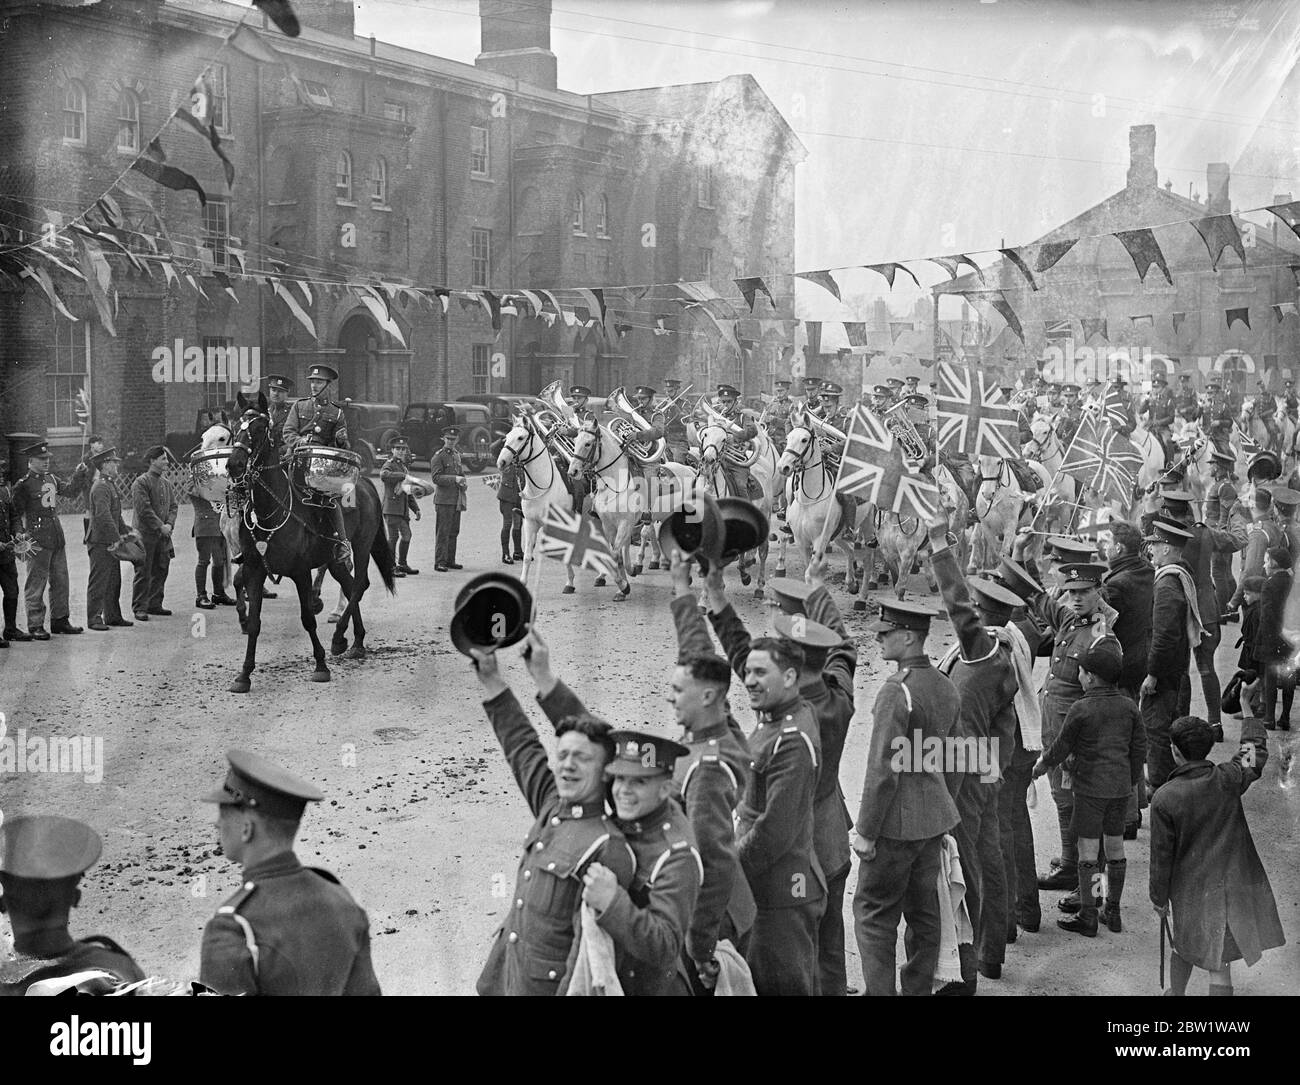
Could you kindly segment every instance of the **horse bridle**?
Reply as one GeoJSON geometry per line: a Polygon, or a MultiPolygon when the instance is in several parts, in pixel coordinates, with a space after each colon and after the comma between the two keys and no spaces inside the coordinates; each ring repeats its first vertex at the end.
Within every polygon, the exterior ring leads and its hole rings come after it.
{"type": "MultiPolygon", "coordinates": [[[[510,450],[515,463],[523,472],[527,483],[543,493],[550,489],[550,484],[544,487],[533,479],[527,467],[549,451],[546,444],[530,419],[528,424],[521,426],[527,434],[527,440],[517,453],[514,449],[510,450]],[[527,458],[522,458],[522,452],[526,449],[532,448],[536,444],[537,450],[527,458]]],[[[553,458],[551,463],[552,474],[556,470],[553,458]]]]}
{"type": "MultiPolygon", "coordinates": [[[[804,476],[813,469],[813,465],[805,461],[818,439],[815,433],[806,427],[795,426],[791,428],[791,435],[795,429],[801,429],[809,435],[809,440],[803,451],[796,454],[797,474],[793,469],[791,475],[792,479],[797,476],[796,488],[807,494],[808,492],[802,481],[804,476]]],[[[829,473],[827,462],[824,457],[817,466],[821,467],[823,485],[816,496],[809,495],[811,501],[821,500],[825,493],[825,483],[829,473]]],[[[789,435],[787,435],[786,451],[789,451],[789,435]]]]}
{"type": "MultiPolygon", "coordinates": [[[[246,437],[252,421],[259,418],[266,420],[268,429],[261,444],[269,448],[270,421],[268,416],[260,413],[250,418],[242,418],[231,447],[243,449],[248,456],[248,463],[239,480],[232,480],[232,488],[244,488],[246,480],[251,478],[251,485],[260,485],[285,515],[280,524],[269,528],[257,521],[257,514],[250,494],[243,512],[243,521],[256,540],[256,532],[265,533],[267,540],[296,516],[293,511],[294,487],[291,481],[289,489],[289,503],[287,507],[260,476],[275,465],[263,462],[254,468],[254,452],[246,437]]],[[[306,529],[320,535],[300,517],[296,517],[306,529]]]]}

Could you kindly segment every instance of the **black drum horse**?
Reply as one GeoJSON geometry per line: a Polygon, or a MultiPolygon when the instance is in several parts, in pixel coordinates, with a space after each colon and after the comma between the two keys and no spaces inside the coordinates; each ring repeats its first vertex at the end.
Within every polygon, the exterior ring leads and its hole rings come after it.
{"type": "Polygon", "coordinates": [[[359,602],[370,584],[368,566],[372,557],[388,593],[395,594],[394,561],[382,524],[382,505],[371,480],[361,477],[353,489],[354,499],[345,514],[356,577],[350,573],[329,536],[332,529],[329,510],[304,503],[296,491],[289,468],[281,465],[270,435],[270,421],[260,396],[257,410],[243,415],[235,435],[227,467],[233,484],[248,494],[239,531],[243,561],[238,577],[249,601],[247,619],[240,606],[240,618],[248,639],[243,669],[230,688],[231,693],[248,693],[255,664],[264,584],[267,575],[290,578],[298,591],[302,624],[311,638],[316,667],[311,680],[329,682],[330,675],[312,607],[312,570],[326,565],[347,596],[349,603],[337,624],[331,642],[331,653],[353,659],[365,659],[365,632],[359,602]],[[349,621],[354,622],[355,642],[349,649],[346,633],[349,621]]]}

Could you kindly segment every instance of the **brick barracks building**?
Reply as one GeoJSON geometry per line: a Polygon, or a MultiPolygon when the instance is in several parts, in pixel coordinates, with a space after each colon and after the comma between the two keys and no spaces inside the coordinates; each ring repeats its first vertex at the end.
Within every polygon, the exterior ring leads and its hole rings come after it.
{"type": "Polygon", "coordinates": [[[75,406],[83,386],[92,400],[89,427],[130,452],[192,427],[198,410],[233,398],[237,382],[155,382],[152,358],[159,347],[261,346],[262,370],[303,378],[311,363],[326,362],[341,370],[340,397],[402,405],[488,391],[535,392],[554,380],[588,383],[598,393],[675,374],[697,385],[729,379],[755,394],[788,368],[787,336],[777,320],[792,317],[795,167],[807,153],[751,76],[736,75],[711,83],[583,95],[558,90],[548,0],[480,0],[482,51],[472,66],[355,36],[351,2],[296,0],[302,36],[286,39],[259,12],[213,0],[108,0],[87,4],[8,0],[0,4],[0,220],[30,243],[51,215],[78,215],[120,176],[143,200],[113,188],[129,229],[156,236],[155,211],[206,294],[112,258],[116,338],[105,330],[84,283],[54,268],[51,278],[76,322],[61,317],[29,279],[0,275],[0,430],[47,433],[66,468],[83,437],[75,406]],[[383,330],[351,291],[285,284],[316,326],[314,339],[267,286],[233,276],[235,300],[206,271],[237,270],[231,250],[243,250],[250,272],[282,260],[289,274],[501,291],[713,280],[719,293],[738,299],[730,278],[763,275],[779,308],[759,295],[755,316],[736,330],[754,345],[740,357],[697,312],[683,312],[675,287],[659,285],[636,302],[630,332],[606,339],[599,330],[506,316],[498,333],[481,307],[392,306],[405,346],[383,330]],[[169,159],[197,177],[210,198],[204,211],[192,191],[170,191],[129,167],[212,59],[213,119],[237,173],[230,188],[211,149],[179,159],[184,127],[172,121],[159,140],[169,159]],[[223,43],[240,19],[287,60],[297,77],[223,43]],[[680,335],[655,335],[656,315],[680,335]],[[496,355],[505,355],[505,376],[492,376],[496,355]]]}

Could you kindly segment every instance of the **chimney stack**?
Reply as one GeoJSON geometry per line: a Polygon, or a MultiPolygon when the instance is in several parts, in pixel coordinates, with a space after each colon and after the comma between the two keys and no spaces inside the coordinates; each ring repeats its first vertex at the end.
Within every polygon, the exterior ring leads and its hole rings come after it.
{"type": "Polygon", "coordinates": [[[481,52],[474,62],[476,67],[515,78],[526,84],[548,90],[557,90],[557,58],[550,48],[551,0],[479,0],[481,35],[481,52]]]}
{"type": "Polygon", "coordinates": [[[1208,163],[1207,168],[1207,209],[1211,212],[1217,214],[1227,214],[1231,213],[1229,190],[1230,171],[1227,163],[1208,163]]]}
{"type": "Polygon", "coordinates": [[[1156,130],[1154,125],[1138,125],[1130,127],[1130,161],[1127,177],[1127,187],[1131,189],[1152,188],[1157,187],[1158,179],[1155,163],[1156,130]]]}

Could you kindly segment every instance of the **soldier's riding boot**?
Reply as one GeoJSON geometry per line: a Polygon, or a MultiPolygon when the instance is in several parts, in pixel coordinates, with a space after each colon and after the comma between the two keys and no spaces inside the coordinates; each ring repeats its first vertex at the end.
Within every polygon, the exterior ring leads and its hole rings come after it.
{"type": "Polygon", "coordinates": [[[4,619],[3,632],[4,638],[10,641],[23,642],[29,641],[33,638],[26,632],[16,627],[18,598],[16,596],[3,598],[3,615],[4,619]]]}
{"type": "Polygon", "coordinates": [[[1107,890],[1102,920],[1111,932],[1120,933],[1122,929],[1120,913],[1120,903],[1126,876],[1126,859],[1108,860],[1106,866],[1107,890]]]}
{"type": "Polygon", "coordinates": [[[335,541],[337,557],[339,561],[350,565],[352,558],[352,553],[350,544],[347,538],[342,509],[336,505],[332,511],[332,521],[331,538],[335,541]]]}
{"type": "Polygon", "coordinates": [[[1086,937],[1095,937],[1098,930],[1098,911],[1093,893],[1093,881],[1098,869],[1098,863],[1080,860],[1077,867],[1079,896],[1081,904],[1078,914],[1057,921],[1058,927],[1069,932],[1082,934],[1086,937]]]}
{"type": "Polygon", "coordinates": [[[410,567],[407,560],[410,544],[408,540],[402,540],[399,544],[399,550],[398,567],[404,575],[410,576],[419,574],[419,570],[410,567]]]}

